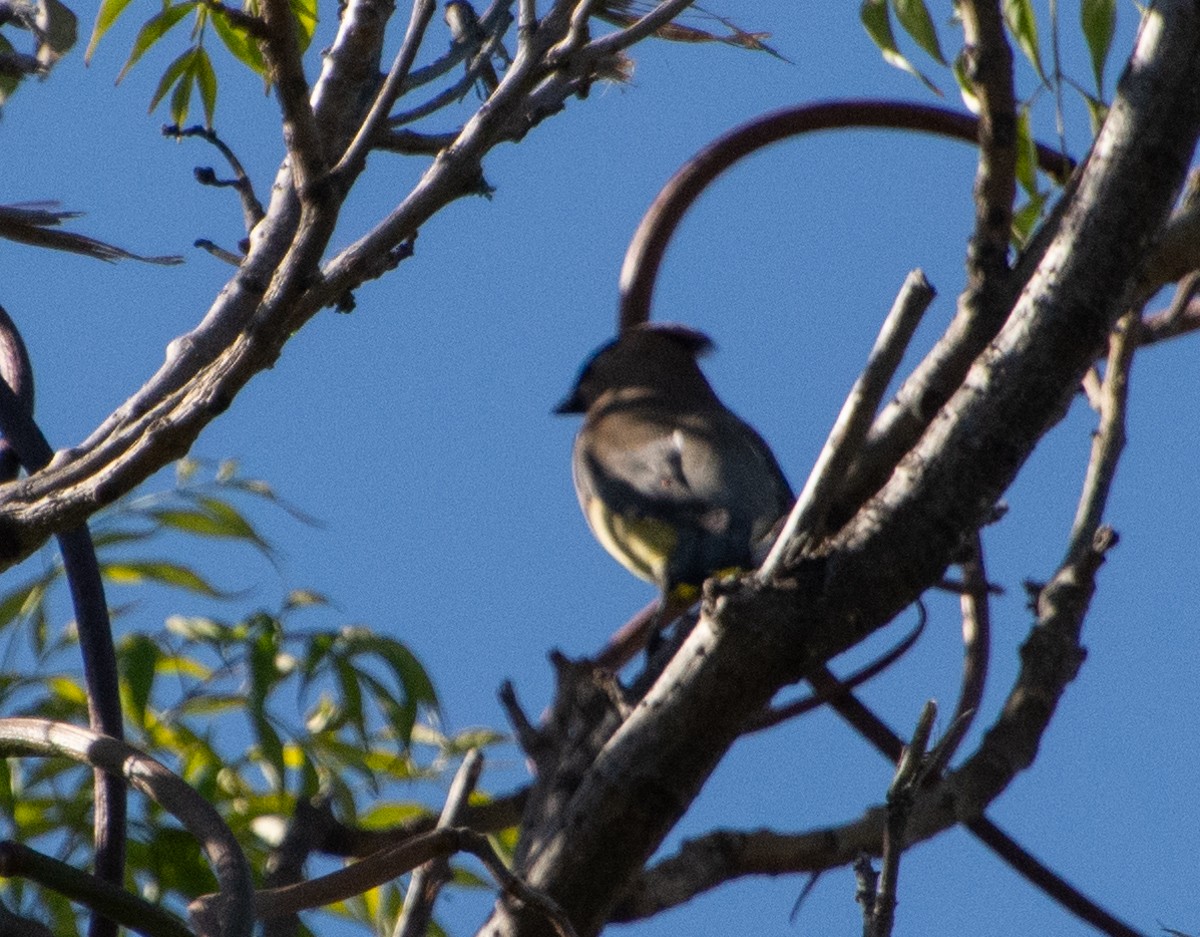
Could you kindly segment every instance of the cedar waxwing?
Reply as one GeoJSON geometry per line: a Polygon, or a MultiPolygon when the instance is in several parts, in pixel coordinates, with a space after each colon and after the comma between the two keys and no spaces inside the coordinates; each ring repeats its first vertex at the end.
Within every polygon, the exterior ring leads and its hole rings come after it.
{"type": "Polygon", "coordinates": [[[683,326],[650,324],[632,328],[596,351],[584,365],[572,393],[556,409],[557,414],[586,414],[573,449],[573,474],[577,495],[591,531],[608,552],[634,574],[657,585],[662,593],[661,615],[669,608],[679,611],[696,600],[701,582],[718,571],[755,568],[769,550],[772,527],[789,510],[794,496],[774,456],[759,434],[722,404],[697,365],[697,357],[714,347],[708,336],[683,326]]]}

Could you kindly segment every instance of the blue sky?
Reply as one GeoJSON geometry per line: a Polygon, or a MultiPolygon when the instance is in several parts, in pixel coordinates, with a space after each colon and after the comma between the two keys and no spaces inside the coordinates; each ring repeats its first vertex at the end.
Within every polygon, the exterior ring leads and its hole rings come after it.
{"type": "MultiPolygon", "coordinates": [[[[407,641],[434,675],[449,729],[505,725],[495,689],[510,677],[529,712],[540,712],[552,691],[548,649],[587,654],[654,593],[611,560],[589,536],[570,487],[569,453],[576,422],[549,414],[585,356],[614,330],[617,275],[628,238],[657,190],[683,161],[722,131],[777,106],[846,95],[931,100],[919,83],[884,64],[849,6],[744,1],[726,12],[745,28],[766,30],[790,62],[725,48],[643,44],[630,86],[598,88],[517,144],[499,147],[484,164],[495,196],[459,201],[423,228],[414,258],[358,292],[353,315],[319,314],[198,440],[195,456],[235,459],[325,524],[317,530],[268,512],[260,520],[283,551],[279,569],[227,550],[190,557],[226,587],[250,590],[248,603],[275,606],[284,587],[317,588],[338,603],[321,621],[362,623],[407,641]]],[[[780,145],[736,168],[686,218],[660,279],[655,314],[709,331],[719,347],[705,368],[726,402],[760,429],[798,489],[906,272],[920,265],[940,293],[912,347],[921,354],[952,315],[972,220],[973,150],[961,143],[859,131],[780,145]]],[[[1193,816],[1200,760],[1192,744],[1196,709],[1195,442],[1200,393],[1188,370],[1194,339],[1147,351],[1134,366],[1129,443],[1108,516],[1123,538],[1104,568],[1085,635],[1090,657],[1064,699],[1038,759],[988,814],[1048,863],[1141,930],[1197,928],[1193,889],[1200,838],[1193,816]]],[[[25,332],[39,384],[38,419],[55,446],[77,443],[160,365],[166,343],[198,322],[230,270],[189,245],[200,236],[231,246],[241,237],[239,208],[229,192],[195,186],[191,168],[216,162],[210,149],[160,138],[165,113],[144,110],[167,58],[153,54],[117,89],[111,85],[132,41],[132,24],[111,33],[87,70],[77,49],[44,83],[27,85],[5,108],[0,133],[7,169],[0,202],[53,198],[88,215],[76,227],[139,252],[188,254],[183,268],[109,265],[0,242],[4,304],[25,332]]],[[[718,826],[800,831],[849,819],[882,799],[892,769],[830,714],[822,713],[738,744],[666,846],[718,826]]],[[[995,656],[981,726],[987,726],[1006,694],[1029,621],[1022,581],[1048,578],[1060,559],[1095,421],[1081,402],[1040,447],[1008,495],[1009,515],[984,533],[991,579],[1007,590],[994,604],[995,656]]],[[[912,849],[903,865],[897,933],[1086,934],[1092,932],[1022,882],[962,831],[912,849]]],[[[849,872],[823,876],[793,925],[788,918],[802,878],[737,882],[628,932],[642,935],[855,933],[860,924],[849,872]]],[[[903,734],[930,696],[952,706],[961,662],[957,602],[932,595],[929,625],[916,650],[862,693],[903,734]]],[[[254,77],[220,64],[223,80],[216,127],[244,160],[264,197],[282,153],[275,108],[254,77]]],[[[348,244],[404,195],[423,163],[378,153],[347,208],[334,245],[348,244]]],[[[440,909],[453,934],[473,933],[489,902],[457,893],[440,909]]],[[[523,760],[512,748],[491,759],[483,786],[501,792],[523,781],[523,760]]],[[[147,598],[122,625],[153,631],[167,610],[190,611],[187,598],[147,598]]],[[[1075,3],[1063,5],[1066,71],[1085,82],[1091,73],[1074,34],[1075,3]]],[[[1089,140],[1085,114],[1067,96],[1067,146],[1080,157],[1089,140]]],[[[1137,10],[1122,5],[1113,56],[1121,60],[1131,45],[1137,10]]],[[[840,666],[871,657],[895,637],[885,633],[840,666]]],[[[334,13],[329,4],[316,45],[328,40],[334,13]]],[[[1042,98],[1041,129],[1053,137],[1052,112],[1042,98]]],[[[957,107],[948,74],[935,75],[957,107]]]]}

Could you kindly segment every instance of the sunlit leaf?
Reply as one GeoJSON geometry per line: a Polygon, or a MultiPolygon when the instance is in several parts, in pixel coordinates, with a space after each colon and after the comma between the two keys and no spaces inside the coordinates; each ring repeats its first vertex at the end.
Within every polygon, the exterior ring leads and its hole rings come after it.
{"type": "Polygon", "coordinates": [[[154,93],[148,110],[152,112],[163,98],[184,75],[190,67],[193,50],[188,49],[170,63],[162,76],[154,93]]]}
{"type": "Polygon", "coordinates": [[[290,7],[295,18],[298,32],[297,39],[302,52],[306,49],[311,41],[318,24],[318,13],[316,0],[291,0],[290,7]]]}
{"type": "Polygon", "coordinates": [[[887,0],[864,0],[860,8],[860,18],[869,36],[879,48],[885,62],[916,77],[930,90],[941,97],[942,93],[935,84],[911,63],[898,48],[892,28],[888,4],[887,0]]]}
{"type": "Polygon", "coordinates": [[[905,31],[930,57],[943,66],[948,64],[942,52],[933,20],[923,0],[892,0],[897,19],[905,31]]]}
{"type": "Polygon", "coordinates": [[[193,616],[171,615],[165,621],[165,626],[167,630],[183,638],[190,640],[213,642],[228,640],[232,633],[229,626],[212,618],[200,616],[193,616]]]}
{"type": "Polygon", "coordinates": [[[981,111],[981,106],[974,89],[974,84],[967,74],[964,55],[960,52],[955,58],[952,64],[952,72],[959,88],[962,101],[968,110],[973,114],[978,115],[981,111]]]}
{"type": "Polygon", "coordinates": [[[184,2],[178,4],[166,6],[161,12],[152,17],[143,25],[136,38],[128,59],[119,72],[115,82],[120,83],[128,72],[146,52],[189,13],[196,8],[196,2],[184,2]]]}
{"type": "Polygon", "coordinates": [[[1103,98],[1103,76],[1107,58],[1115,31],[1116,19],[1116,0],[1082,0],[1081,9],[1081,27],[1090,52],[1097,94],[1098,97],[1103,98]]]}
{"type": "Polygon", "coordinates": [[[160,652],[156,643],[144,635],[127,635],[120,644],[119,659],[121,673],[127,693],[126,706],[130,716],[138,726],[145,724],[146,710],[150,697],[160,652]]]}
{"type": "Polygon", "coordinates": [[[1017,116],[1016,161],[1016,179],[1027,193],[1037,192],[1037,162],[1036,145],[1032,135],[1028,109],[1021,109],[1017,116]]]}
{"type": "Polygon", "coordinates": [[[102,0],[84,58],[85,63],[89,62],[99,41],[129,4],[130,0],[102,0]]]}
{"type": "Polygon", "coordinates": [[[210,18],[217,36],[234,57],[260,76],[266,76],[266,65],[257,39],[233,22],[219,10],[214,10],[210,18]]]}
{"type": "Polygon", "coordinates": [[[1045,193],[1032,193],[1025,204],[1015,211],[1012,224],[1013,228],[1013,238],[1017,245],[1018,249],[1023,249],[1042,217],[1047,198],[1045,193]]]}
{"type": "Polygon", "coordinates": [[[285,609],[315,606],[330,606],[330,600],[323,594],[311,590],[297,589],[289,591],[284,604],[285,609]]]}
{"type": "Polygon", "coordinates": [[[131,585],[160,584],[211,597],[220,597],[228,595],[210,584],[207,580],[188,567],[173,562],[153,561],[142,561],[106,562],[101,564],[102,573],[108,580],[121,585],[131,585]]]}
{"type": "Polygon", "coordinates": [[[1031,0],[1004,0],[1003,7],[1005,22],[1022,51],[1033,66],[1038,75],[1043,81],[1047,81],[1041,62],[1036,16],[1031,0]]]}
{"type": "Polygon", "coordinates": [[[25,619],[31,616],[36,608],[40,607],[44,602],[47,590],[57,576],[57,574],[37,578],[10,591],[0,598],[0,628],[5,627],[17,619],[25,619]]]}
{"type": "Polygon", "coordinates": [[[218,85],[217,78],[206,50],[202,46],[198,48],[195,67],[196,81],[205,115],[205,126],[211,129],[216,106],[218,85]]]}

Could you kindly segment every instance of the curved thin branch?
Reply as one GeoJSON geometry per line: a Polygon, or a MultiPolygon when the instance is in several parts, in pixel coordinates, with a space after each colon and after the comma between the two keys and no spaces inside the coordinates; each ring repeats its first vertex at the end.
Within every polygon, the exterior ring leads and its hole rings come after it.
{"type": "MultiPolygon", "coordinates": [[[[962,572],[962,590],[960,598],[964,652],[963,671],[958,700],[950,723],[959,727],[958,740],[964,736],[970,724],[978,714],[983,697],[990,656],[990,612],[988,586],[983,559],[982,539],[977,532],[969,557],[960,564],[962,572]]],[[[940,774],[949,766],[957,746],[953,744],[939,745],[936,762],[930,767],[933,774],[940,774]]]]}
{"type": "MultiPolygon", "coordinates": [[[[654,283],[668,242],[686,211],[707,186],[734,163],[766,146],[794,136],[817,131],[855,127],[907,130],[936,134],[973,143],[978,140],[979,124],[976,117],[949,109],[900,101],[861,100],[828,102],[802,105],[773,112],[732,130],[697,154],[666,184],[644,216],[628,248],[620,276],[620,299],[619,330],[649,320],[654,283]]],[[[1072,167],[1070,161],[1051,148],[1039,145],[1037,151],[1040,167],[1056,175],[1065,176],[1072,167]]]]}
{"type": "Polygon", "coordinates": [[[750,720],[746,728],[747,733],[763,730],[816,709],[848,695],[855,689],[884,671],[910,650],[924,631],[928,617],[923,603],[918,603],[919,617],[917,624],[902,640],[880,657],[845,678],[837,678],[827,668],[823,673],[829,678],[823,685],[823,690],[787,704],[771,707],[750,720]]]}
{"type": "Polygon", "coordinates": [[[38,719],[0,718],[0,757],[38,756],[64,756],[110,773],[149,797],[174,816],[198,839],[222,888],[221,894],[227,903],[229,913],[224,922],[198,921],[203,937],[251,937],[254,917],[254,895],[250,869],[234,836],[211,804],[159,762],[125,743],[79,727],[38,719]]]}
{"type": "MultiPolygon", "coordinates": [[[[86,523],[57,535],[78,629],[90,724],[95,731],[120,740],[124,735],[116,657],[104,586],[92,538],[86,523]]],[[[53,451],[33,419],[33,377],[25,345],[13,320],[0,307],[0,348],[6,353],[0,356],[0,431],[29,474],[48,465],[53,451]]],[[[100,880],[118,885],[123,883],[126,858],[127,793],[120,780],[97,770],[95,774],[95,805],[94,815],[95,871],[100,880]]],[[[117,923],[96,914],[89,924],[89,937],[116,937],[117,923]]]]}

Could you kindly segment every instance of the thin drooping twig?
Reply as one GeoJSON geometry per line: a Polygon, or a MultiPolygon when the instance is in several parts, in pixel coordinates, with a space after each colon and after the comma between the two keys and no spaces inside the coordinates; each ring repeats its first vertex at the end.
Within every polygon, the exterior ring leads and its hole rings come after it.
{"type": "Polygon", "coordinates": [[[822,536],[825,520],[846,469],[857,453],[916,328],[935,294],[921,270],[911,271],[883,324],[862,372],[854,384],[794,506],[757,575],[760,582],[767,582],[776,576],[784,562],[799,555],[806,546],[822,536]]]}
{"type": "MultiPolygon", "coordinates": [[[[897,661],[912,648],[923,632],[927,622],[927,613],[923,603],[917,603],[919,618],[917,624],[902,640],[880,657],[844,678],[836,678],[838,686],[835,692],[839,695],[850,692],[881,673],[897,661]]],[[[819,708],[830,701],[824,694],[814,693],[801,699],[765,710],[746,725],[747,733],[760,731],[819,708]]]]}
{"type": "Polygon", "coordinates": [[[202,937],[250,937],[254,919],[254,893],[249,866],[235,838],[214,807],[185,782],[157,761],[125,743],[80,727],[38,719],[0,718],[0,757],[47,756],[64,756],[125,779],[130,786],[150,797],[165,810],[175,816],[199,841],[222,889],[221,894],[228,912],[224,920],[214,921],[193,912],[193,919],[202,937]]]}
{"type": "MultiPolygon", "coordinates": [[[[440,857],[413,869],[400,916],[393,930],[393,937],[423,937],[432,919],[433,906],[442,887],[450,879],[450,867],[446,857],[440,857]]],[[[479,749],[473,748],[467,753],[453,780],[437,825],[439,829],[458,826],[460,817],[471,793],[476,787],[483,764],[483,757],[479,749]]]]}
{"type": "MultiPolygon", "coordinates": [[[[963,671],[958,699],[951,721],[951,725],[960,725],[959,740],[963,737],[971,722],[978,713],[983,697],[990,656],[990,615],[988,585],[983,559],[982,538],[976,533],[970,556],[960,564],[963,586],[960,598],[964,652],[963,671]]],[[[943,743],[937,748],[936,761],[930,765],[930,774],[935,776],[947,769],[956,749],[954,744],[943,743]]]]}
{"type": "Polygon", "coordinates": [[[79,212],[61,211],[51,207],[56,203],[34,203],[34,204],[0,205],[0,237],[21,243],[79,254],[110,262],[126,258],[156,265],[175,265],[183,262],[183,258],[177,255],[151,256],[140,255],[75,232],[60,230],[57,226],[66,220],[79,216],[79,212]]]}

